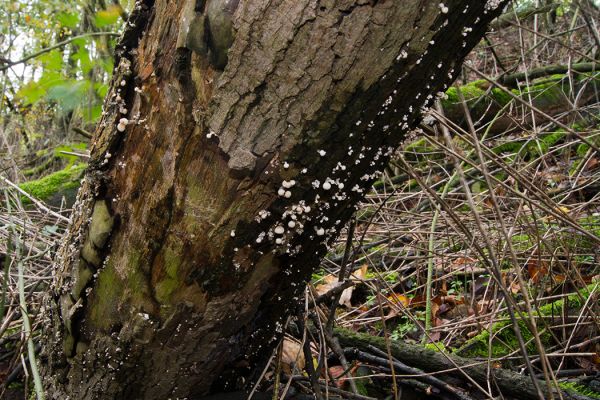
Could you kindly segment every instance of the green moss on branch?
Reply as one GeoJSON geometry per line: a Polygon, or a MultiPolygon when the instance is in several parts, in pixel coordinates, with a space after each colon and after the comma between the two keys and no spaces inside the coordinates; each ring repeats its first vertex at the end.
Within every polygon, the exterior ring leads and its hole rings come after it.
{"type": "MultiPolygon", "coordinates": [[[[87,165],[84,163],[79,163],[66,168],[43,177],[39,179],[20,184],[20,188],[32,196],[49,204],[55,206],[59,206],[64,196],[67,200],[71,204],[80,185],[80,181],[87,165]]],[[[22,201],[25,205],[31,202],[27,197],[23,196],[22,201]]]]}

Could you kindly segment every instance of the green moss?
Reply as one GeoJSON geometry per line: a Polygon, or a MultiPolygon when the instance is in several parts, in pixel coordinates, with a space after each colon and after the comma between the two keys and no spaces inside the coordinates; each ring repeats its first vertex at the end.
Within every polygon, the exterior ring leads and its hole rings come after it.
{"type": "MultiPolygon", "coordinates": [[[[454,352],[460,355],[467,357],[487,357],[491,354],[492,357],[496,358],[505,356],[519,350],[519,344],[514,333],[510,319],[506,316],[501,316],[503,320],[492,325],[490,329],[485,330],[469,340],[460,348],[454,352]],[[490,350],[490,333],[492,337],[490,350]]],[[[537,308],[537,314],[543,316],[548,316],[559,315],[565,306],[565,300],[562,299],[537,308]]],[[[532,335],[524,321],[520,320],[518,323],[529,354],[537,354],[537,349],[532,335]]],[[[543,325],[538,323],[538,330],[541,341],[544,346],[548,346],[552,344],[553,337],[547,330],[543,329],[543,325]]],[[[567,298],[566,303],[568,308],[580,308],[582,305],[581,299],[576,293],[567,298]]],[[[593,284],[579,291],[584,299],[588,297],[595,285],[593,284]]]]}
{"type": "Polygon", "coordinates": [[[92,300],[90,304],[90,321],[95,328],[107,331],[116,323],[120,323],[120,315],[115,310],[127,311],[123,309],[124,305],[129,309],[149,311],[155,309],[148,285],[147,278],[142,270],[141,264],[143,260],[140,251],[130,250],[128,263],[122,272],[118,272],[112,258],[108,258],[105,265],[98,273],[98,277],[92,295],[92,300]]]}
{"type": "Polygon", "coordinates": [[[433,343],[429,343],[425,344],[425,348],[438,352],[442,352],[443,353],[447,352],[447,349],[443,342],[437,342],[433,343]]]}
{"type": "Polygon", "coordinates": [[[123,280],[117,274],[113,265],[109,262],[107,266],[98,274],[98,278],[93,295],[94,301],[90,311],[90,320],[95,326],[106,331],[110,329],[114,316],[114,312],[119,309],[119,305],[123,291],[125,287],[123,280]]]}
{"type": "Polygon", "coordinates": [[[517,153],[521,150],[524,144],[524,140],[512,140],[507,142],[506,142],[494,147],[492,150],[495,154],[510,153],[512,154],[517,153]]]}
{"type": "MultiPolygon", "coordinates": [[[[587,153],[589,151],[590,147],[588,144],[582,143],[576,147],[576,155],[580,157],[584,157],[587,153]]],[[[587,138],[588,140],[596,145],[600,145],[600,136],[591,136],[587,138]]],[[[582,130],[586,128],[584,126],[583,129],[579,129],[577,130],[582,130]]]]}
{"type": "Polygon", "coordinates": [[[152,310],[152,298],[148,284],[148,279],[145,274],[146,267],[143,263],[147,262],[139,251],[132,250],[129,255],[128,263],[125,270],[127,274],[126,281],[125,296],[129,298],[129,302],[134,308],[152,310]]]}
{"type": "Polygon", "coordinates": [[[433,146],[432,146],[426,138],[421,138],[407,144],[404,148],[404,152],[417,153],[422,153],[435,151],[437,149],[433,146]]]}
{"type": "Polygon", "coordinates": [[[534,142],[530,142],[526,150],[534,156],[539,156],[544,154],[548,152],[551,147],[557,144],[563,140],[567,135],[564,130],[557,130],[557,131],[544,135],[534,142]]]}
{"type": "MultiPolygon", "coordinates": [[[[460,91],[466,101],[472,100],[480,97],[485,94],[485,87],[490,86],[487,82],[483,80],[476,80],[478,81],[471,82],[466,85],[460,87],[460,91]]],[[[452,104],[456,104],[460,102],[460,98],[456,87],[450,87],[446,92],[447,100],[446,98],[443,102],[444,107],[452,104]]]]}
{"type": "Polygon", "coordinates": [[[54,160],[51,158],[47,158],[45,161],[38,165],[34,167],[27,169],[23,170],[23,173],[26,177],[38,175],[50,168],[50,166],[54,160]]]}
{"type": "MultiPolygon", "coordinates": [[[[79,163],[36,180],[26,182],[20,185],[20,188],[32,196],[43,201],[49,200],[55,196],[72,189],[76,189],[79,187],[81,178],[87,165],[83,163],[79,163]]],[[[24,195],[21,202],[28,203],[30,202],[24,195]]]]}
{"type": "Polygon", "coordinates": [[[493,176],[501,182],[507,179],[508,177],[508,173],[504,172],[505,171],[501,171],[496,174],[493,176]]]}
{"type": "MultiPolygon", "coordinates": [[[[512,101],[512,96],[501,89],[497,88],[489,89],[490,84],[484,80],[478,80],[459,87],[460,91],[470,108],[472,113],[476,116],[480,115],[485,112],[491,101],[495,104],[498,109],[512,101]]],[[[448,110],[455,109],[460,102],[458,90],[455,86],[446,91],[447,98],[441,102],[443,107],[448,110]]],[[[513,91],[513,94],[518,95],[519,93],[513,91]]]]}
{"type": "Polygon", "coordinates": [[[513,99],[512,96],[504,91],[498,88],[494,88],[491,92],[492,96],[494,99],[499,105],[503,106],[509,103],[513,99]]]}
{"type": "Polygon", "coordinates": [[[175,251],[167,247],[164,252],[163,258],[164,260],[164,270],[165,274],[161,280],[155,285],[155,291],[157,300],[165,305],[170,302],[172,294],[176,291],[176,289],[182,285],[178,275],[179,266],[181,265],[180,251],[175,250],[175,251]]]}
{"type": "Polygon", "coordinates": [[[514,248],[518,251],[524,251],[530,248],[534,243],[529,235],[525,234],[519,234],[517,235],[513,235],[511,238],[513,245],[514,248]]]}
{"type": "Polygon", "coordinates": [[[517,154],[525,159],[542,155],[548,152],[550,148],[565,139],[567,133],[563,130],[559,130],[546,134],[540,135],[540,137],[533,140],[526,140],[522,139],[518,140],[511,140],[496,146],[491,150],[496,154],[517,154]]]}
{"type": "Polygon", "coordinates": [[[356,217],[358,221],[367,221],[374,215],[377,210],[377,207],[371,206],[366,206],[368,207],[363,207],[357,211],[357,215],[356,217]]]}
{"type": "Polygon", "coordinates": [[[581,157],[585,156],[589,149],[590,148],[588,144],[582,143],[577,146],[576,151],[577,156],[581,157]]]}
{"type": "Polygon", "coordinates": [[[578,220],[578,223],[589,232],[592,233],[596,236],[600,237],[600,216],[597,216],[592,215],[584,217],[583,217],[578,220]]]}
{"type": "Polygon", "coordinates": [[[562,389],[568,392],[573,392],[585,396],[596,399],[600,399],[600,393],[597,392],[583,385],[577,383],[571,382],[560,382],[559,385],[562,389]]]}

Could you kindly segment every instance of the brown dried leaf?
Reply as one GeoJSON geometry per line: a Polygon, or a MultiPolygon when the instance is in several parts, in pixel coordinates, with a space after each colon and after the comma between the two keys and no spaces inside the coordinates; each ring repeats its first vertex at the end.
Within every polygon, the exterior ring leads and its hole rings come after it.
{"type": "Polygon", "coordinates": [[[282,369],[285,374],[291,375],[295,365],[299,370],[303,370],[306,362],[304,356],[301,343],[286,337],[283,342],[281,356],[282,369]]]}

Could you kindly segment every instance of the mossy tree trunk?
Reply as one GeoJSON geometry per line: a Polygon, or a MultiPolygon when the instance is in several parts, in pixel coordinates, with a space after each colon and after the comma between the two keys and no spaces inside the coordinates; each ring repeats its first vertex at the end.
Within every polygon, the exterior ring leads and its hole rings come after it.
{"type": "Polygon", "coordinates": [[[193,398],[209,392],[225,368],[256,362],[269,352],[281,330],[288,309],[298,301],[308,277],[353,212],[355,206],[406,132],[419,123],[419,111],[459,73],[461,60],[483,35],[487,23],[498,13],[503,2],[474,0],[428,1],[323,0],[241,1],[232,17],[236,34],[223,72],[213,67],[198,43],[191,45],[184,35],[200,31],[194,27],[203,11],[201,1],[139,0],[117,52],[115,74],[105,105],[105,112],[92,141],[90,165],[78,196],[70,229],[58,257],[56,277],[48,303],[43,361],[45,385],[51,398],[94,399],[146,399],[193,398]]]}

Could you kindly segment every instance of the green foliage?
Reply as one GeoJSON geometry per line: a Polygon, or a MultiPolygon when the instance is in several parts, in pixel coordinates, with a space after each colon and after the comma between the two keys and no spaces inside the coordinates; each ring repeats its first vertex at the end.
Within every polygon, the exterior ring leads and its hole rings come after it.
{"type": "Polygon", "coordinates": [[[79,14],[75,12],[63,12],[58,14],[56,18],[59,23],[64,27],[72,29],[76,28],[76,27],[79,23],[80,19],[79,14]]]}
{"type": "MultiPolygon", "coordinates": [[[[3,11],[0,16],[0,37],[12,42],[18,37],[19,46],[10,47],[7,53],[1,55],[11,60],[18,60],[35,55],[23,64],[19,64],[16,70],[24,70],[23,76],[16,79],[10,79],[10,101],[22,107],[40,106],[47,112],[54,112],[57,117],[66,114],[70,117],[80,118],[84,122],[89,123],[96,122],[101,113],[101,105],[106,93],[106,85],[110,79],[113,67],[112,50],[116,42],[116,35],[96,36],[86,36],[87,33],[102,31],[118,33],[122,26],[121,14],[125,11],[120,5],[111,4],[102,9],[97,3],[83,4],[72,0],[61,1],[51,0],[24,2],[14,2],[6,0],[0,0],[0,7],[3,11]],[[65,44],[51,50],[45,50],[59,43],[65,44]]],[[[0,51],[4,50],[0,44],[0,51]]]]}
{"type": "MultiPolygon", "coordinates": [[[[399,322],[391,333],[390,336],[392,340],[400,341],[411,335],[416,333],[420,329],[415,325],[414,320],[406,316],[402,316],[399,318],[399,322]]],[[[424,321],[424,315],[419,314],[414,317],[418,320],[424,321]]]]}
{"type": "Polygon", "coordinates": [[[118,20],[123,9],[118,5],[113,4],[108,6],[106,10],[101,10],[96,13],[95,18],[95,23],[97,27],[104,27],[115,24],[118,20]]]}
{"type": "Polygon", "coordinates": [[[83,103],[84,98],[88,91],[90,86],[90,82],[85,80],[71,80],[67,79],[49,88],[47,95],[47,99],[56,101],[64,110],[69,111],[75,109],[78,105],[83,103]]]}

